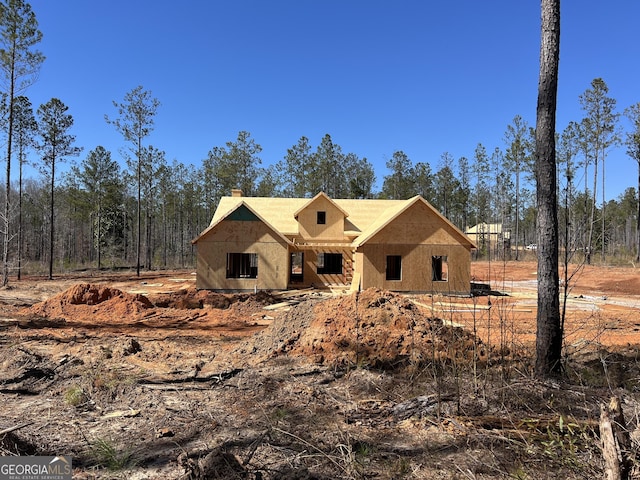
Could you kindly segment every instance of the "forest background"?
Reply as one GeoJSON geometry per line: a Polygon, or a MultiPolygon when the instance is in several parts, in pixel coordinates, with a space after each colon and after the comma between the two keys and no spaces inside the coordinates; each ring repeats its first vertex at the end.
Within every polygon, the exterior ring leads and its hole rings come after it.
{"type": "MultiPolygon", "coordinates": [[[[104,108],[106,122],[122,135],[122,148],[115,153],[100,145],[84,151],[77,147],[73,130],[73,112],[57,97],[37,107],[30,103],[27,88],[35,82],[45,55],[37,50],[42,37],[31,5],[15,0],[2,2],[2,68],[4,84],[2,116],[7,168],[3,205],[4,270],[7,274],[38,273],[49,267],[49,273],[90,267],[125,268],[137,265],[147,268],[193,267],[196,255],[190,242],[207,226],[221,196],[230,194],[231,188],[241,188],[245,195],[310,197],[322,190],[333,198],[408,198],[419,193],[461,229],[481,223],[500,223],[510,233],[507,251],[503,248],[490,252],[481,241],[478,257],[518,256],[524,246],[536,243],[532,127],[517,113],[504,129],[502,145],[489,149],[479,142],[474,151],[456,158],[445,150],[438,159],[413,159],[401,149],[389,152],[384,171],[376,171],[372,163],[357,152],[347,152],[327,133],[320,138],[295,137],[280,159],[267,164],[261,157],[261,142],[243,129],[222,145],[213,146],[196,165],[168,159],[160,144],[149,141],[163,102],[139,84],[104,108]]],[[[632,166],[634,161],[640,166],[640,104],[618,106],[603,78],[596,78],[577,99],[584,116],[571,121],[558,138],[558,166],[561,239],[565,251],[590,261],[623,263],[637,259],[640,218],[636,175],[629,175],[629,187],[614,200],[606,196],[607,155],[614,148],[625,148],[632,166]]]]}

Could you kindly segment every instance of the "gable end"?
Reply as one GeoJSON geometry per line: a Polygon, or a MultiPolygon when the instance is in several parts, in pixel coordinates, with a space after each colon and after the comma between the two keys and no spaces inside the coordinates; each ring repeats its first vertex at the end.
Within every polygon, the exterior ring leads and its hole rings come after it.
{"type": "Polygon", "coordinates": [[[247,205],[242,204],[235,210],[229,214],[226,218],[226,220],[239,221],[246,221],[257,222],[261,221],[259,217],[254,213],[245,206],[247,205]]]}

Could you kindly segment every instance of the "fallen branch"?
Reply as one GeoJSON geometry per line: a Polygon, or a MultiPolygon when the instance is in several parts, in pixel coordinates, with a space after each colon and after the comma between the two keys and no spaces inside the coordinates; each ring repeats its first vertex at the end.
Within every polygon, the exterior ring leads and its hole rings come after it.
{"type": "Polygon", "coordinates": [[[34,423],[33,421],[29,421],[31,422],[27,422],[11,427],[5,429],[0,431],[0,435],[2,435],[21,429],[34,423]]]}
{"type": "Polygon", "coordinates": [[[345,467],[341,465],[334,459],[326,453],[316,446],[296,435],[290,432],[281,429],[273,426],[273,430],[289,436],[297,440],[313,450],[317,452],[336,466],[340,470],[347,475],[349,473],[345,467]]]}
{"type": "Polygon", "coordinates": [[[198,375],[200,370],[196,369],[193,374],[187,376],[164,378],[158,378],[160,377],[140,379],[138,383],[143,386],[160,385],[166,385],[190,383],[194,382],[197,383],[204,383],[211,382],[214,384],[218,384],[230,379],[244,370],[242,369],[238,368],[229,371],[210,374],[204,376],[198,375]]]}

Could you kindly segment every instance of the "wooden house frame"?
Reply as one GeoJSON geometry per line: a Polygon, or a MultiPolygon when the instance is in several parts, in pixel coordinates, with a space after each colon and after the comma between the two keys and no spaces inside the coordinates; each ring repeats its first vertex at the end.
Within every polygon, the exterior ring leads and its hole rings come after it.
{"type": "Polygon", "coordinates": [[[420,196],[406,200],[332,199],[322,192],[312,198],[281,198],[243,197],[240,191],[234,190],[231,196],[222,198],[209,226],[193,242],[197,247],[197,288],[224,291],[280,290],[313,286],[349,288],[355,290],[372,287],[405,292],[435,292],[453,294],[470,294],[470,250],[476,247],[472,241],[420,196]]]}

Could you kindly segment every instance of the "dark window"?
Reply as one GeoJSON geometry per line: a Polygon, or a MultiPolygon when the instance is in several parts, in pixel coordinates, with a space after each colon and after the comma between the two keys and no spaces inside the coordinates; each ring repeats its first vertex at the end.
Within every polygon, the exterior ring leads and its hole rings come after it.
{"type": "Polygon", "coordinates": [[[337,253],[326,253],[322,252],[318,254],[317,273],[320,274],[342,274],[342,254],[337,253]]]}
{"type": "Polygon", "coordinates": [[[399,255],[387,255],[386,276],[386,280],[401,280],[401,273],[402,257],[399,255]]]}
{"type": "Polygon", "coordinates": [[[258,255],[254,253],[228,253],[227,257],[226,278],[257,278],[258,268],[258,255]]]}
{"type": "Polygon", "coordinates": [[[324,211],[317,211],[317,224],[326,224],[326,212],[324,211]]]}
{"type": "Polygon", "coordinates": [[[290,279],[291,282],[302,282],[303,280],[304,252],[292,252],[290,259],[291,262],[290,279]]]}
{"type": "Polygon", "coordinates": [[[448,281],[448,271],[447,256],[432,256],[432,281],[448,281]]]}

